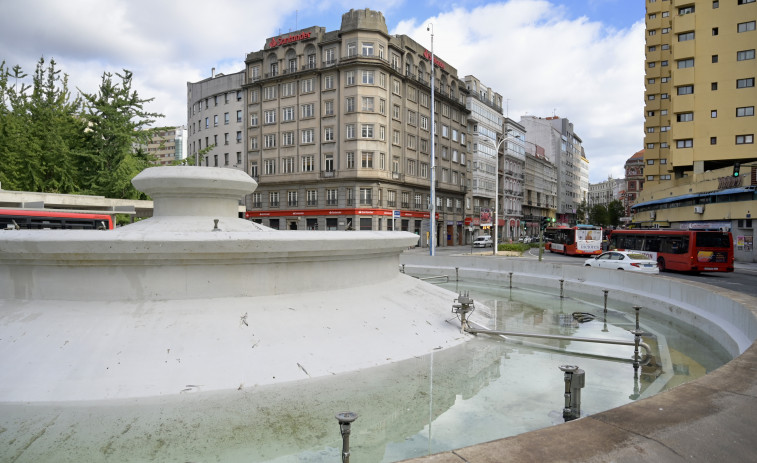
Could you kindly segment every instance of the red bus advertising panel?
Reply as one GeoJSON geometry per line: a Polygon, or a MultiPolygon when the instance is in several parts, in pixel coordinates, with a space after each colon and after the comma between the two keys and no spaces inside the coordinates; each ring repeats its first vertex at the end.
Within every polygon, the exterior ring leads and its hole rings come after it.
{"type": "Polygon", "coordinates": [[[106,214],[77,212],[69,212],[58,210],[37,210],[15,209],[0,209],[0,229],[77,229],[108,230],[114,228],[111,216],[106,214]]]}
{"type": "Polygon", "coordinates": [[[601,253],[601,246],[603,234],[602,228],[598,226],[588,225],[578,225],[573,227],[562,226],[556,227],[547,227],[544,233],[545,245],[545,249],[555,253],[561,253],[567,255],[597,255],[601,253]]]}
{"type": "Polygon", "coordinates": [[[671,270],[693,272],[732,272],[734,268],[734,256],[732,236],[730,232],[695,230],[616,230],[611,233],[609,240],[611,249],[625,250],[641,253],[657,261],[660,270],[671,270]]]}

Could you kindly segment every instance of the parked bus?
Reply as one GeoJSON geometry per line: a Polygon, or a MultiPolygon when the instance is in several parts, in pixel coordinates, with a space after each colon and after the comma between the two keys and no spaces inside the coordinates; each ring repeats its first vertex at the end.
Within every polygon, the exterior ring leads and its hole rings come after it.
{"type": "Polygon", "coordinates": [[[610,248],[635,252],[643,254],[658,262],[660,270],[672,270],[694,272],[734,272],[734,252],[731,232],[698,230],[674,230],[648,229],[646,230],[615,230],[609,235],[610,248]]]}
{"type": "Polygon", "coordinates": [[[88,229],[105,230],[113,229],[113,221],[110,215],[98,213],[70,212],[59,210],[4,209],[0,209],[0,229],[74,229],[81,230],[88,229]]]}
{"type": "Polygon", "coordinates": [[[545,250],[555,253],[561,253],[567,255],[596,255],[601,253],[602,234],[603,230],[598,226],[580,224],[573,227],[562,226],[546,228],[544,233],[545,245],[545,250]]]}

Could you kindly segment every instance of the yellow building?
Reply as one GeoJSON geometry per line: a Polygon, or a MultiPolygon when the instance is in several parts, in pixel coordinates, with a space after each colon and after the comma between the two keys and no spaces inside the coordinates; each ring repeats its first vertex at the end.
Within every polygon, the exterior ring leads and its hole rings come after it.
{"type": "Polygon", "coordinates": [[[757,197],[755,191],[757,160],[754,137],[757,126],[754,110],[757,101],[755,49],[757,45],[757,0],[728,0],[714,1],[646,0],[644,188],[634,209],[633,223],[681,228],[705,227],[730,229],[735,241],[740,237],[737,258],[754,261],[752,242],[752,211],[757,212],[757,197]]]}

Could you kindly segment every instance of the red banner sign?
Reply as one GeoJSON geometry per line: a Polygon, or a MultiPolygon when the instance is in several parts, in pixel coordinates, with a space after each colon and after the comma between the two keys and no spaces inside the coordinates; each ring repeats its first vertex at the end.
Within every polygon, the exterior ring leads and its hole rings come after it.
{"type": "Polygon", "coordinates": [[[299,34],[286,37],[272,38],[268,45],[268,49],[273,48],[278,46],[296,42],[302,40],[309,39],[312,33],[309,32],[304,32],[299,34]]]}
{"type": "MultiPolygon", "coordinates": [[[[434,64],[442,69],[444,69],[446,65],[435,57],[434,58],[434,64]]],[[[424,56],[425,58],[430,60],[431,58],[431,53],[427,50],[424,51],[424,56]]]]}

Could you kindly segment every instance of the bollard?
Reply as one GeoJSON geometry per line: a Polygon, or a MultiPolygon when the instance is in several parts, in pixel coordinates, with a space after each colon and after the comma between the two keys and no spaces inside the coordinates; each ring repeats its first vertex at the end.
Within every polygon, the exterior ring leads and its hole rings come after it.
{"type": "Polygon", "coordinates": [[[349,437],[351,430],[351,423],[357,419],[358,415],[353,412],[339,412],[335,417],[339,422],[341,435],[343,440],[342,459],[342,463],[349,463],[350,454],[349,447],[349,437]]]}
{"type": "Polygon", "coordinates": [[[405,264],[401,264],[401,273],[403,273],[404,275],[405,271],[405,264]]]}
{"type": "Polygon", "coordinates": [[[513,272],[509,272],[509,288],[511,291],[512,287],[512,282],[513,272]]]}
{"type": "Polygon", "coordinates": [[[609,290],[604,289],[603,291],[604,293],[604,313],[606,317],[607,312],[607,308],[608,294],[609,290]]]}
{"type": "Polygon", "coordinates": [[[564,280],[562,279],[559,280],[560,284],[560,297],[561,299],[564,298],[564,290],[563,292],[564,286],[564,280]]]}
{"type": "Polygon", "coordinates": [[[581,390],[585,385],[585,371],[574,365],[564,365],[559,367],[564,373],[565,390],[564,395],[565,402],[563,412],[563,417],[566,421],[570,421],[580,417],[581,394],[581,390]]]}
{"type": "Polygon", "coordinates": [[[639,317],[641,306],[634,306],[635,314],[635,323],[636,329],[631,331],[632,334],[634,334],[634,359],[633,366],[635,371],[638,371],[640,363],[639,351],[639,347],[641,339],[643,332],[640,328],[640,324],[639,317]]]}
{"type": "Polygon", "coordinates": [[[455,267],[456,275],[456,282],[459,281],[459,268],[457,267],[455,267]]]}

